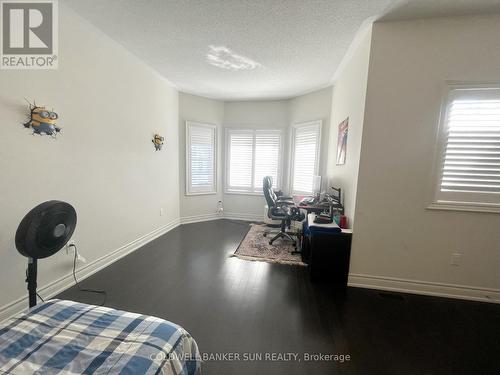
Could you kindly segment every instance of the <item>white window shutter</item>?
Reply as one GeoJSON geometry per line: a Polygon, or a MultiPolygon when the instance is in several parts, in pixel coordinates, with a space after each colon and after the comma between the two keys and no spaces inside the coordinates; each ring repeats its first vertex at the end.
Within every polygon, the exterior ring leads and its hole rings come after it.
{"type": "Polygon", "coordinates": [[[186,148],[187,156],[187,194],[193,194],[214,193],[216,190],[216,129],[214,125],[202,124],[188,122],[186,127],[187,149],[186,148]]]}
{"type": "Polygon", "coordinates": [[[476,88],[451,89],[447,104],[441,134],[443,147],[441,154],[439,178],[436,199],[436,203],[457,204],[468,206],[492,206],[500,207],[500,88],[476,88]]]}
{"type": "Polygon", "coordinates": [[[314,123],[294,127],[293,152],[293,171],[292,190],[294,194],[310,194],[313,190],[313,178],[318,172],[321,124],[321,122],[314,123]]]}
{"type": "Polygon", "coordinates": [[[229,190],[240,191],[250,191],[252,188],[253,166],[253,155],[254,139],[252,131],[229,131],[227,139],[229,148],[228,149],[228,160],[229,164],[228,169],[228,186],[229,190]]]}
{"type": "Polygon", "coordinates": [[[281,170],[280,165],[281,143],[281,132],[277,131],[256,131],[255,140],[255,159],[254,182],[254,191],[262,191],[263,178],[270,175],[272,178],[274,188],[279,189],[280,187],[280,174],[281,170]]]}
{"type": "Polygon", "coordinates": [[[452,103],[447,120],[448,128],[448,137],[441,186],[441,191],[490,192],[500,193],[500,97],[499,100],[457,100],[452,103]]]}

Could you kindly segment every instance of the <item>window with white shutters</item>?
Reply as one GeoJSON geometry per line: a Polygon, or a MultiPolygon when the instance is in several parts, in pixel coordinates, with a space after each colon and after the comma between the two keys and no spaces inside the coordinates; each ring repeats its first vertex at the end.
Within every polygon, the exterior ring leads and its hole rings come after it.
{"type": "Polygon", "coordinates": [[[293,153],[292,176],[292,194],[311,194],[313,191],[313,182],[314,176],[318,174],[321,130],[321,121],[296,125],[293,129],[293,143],[292,147],[293,153]]]}
{"type": "Polygon", "coordinates": [[[265,176],[271,176],[275,187],[280,187],[281,171],[280,167],[281,161],[281,146],[282,140],[281,131],[277,130],[247,130],[227,129],[226,138],[226,191],[235,193],[239,192],[244,193],[262,193],[262,181],[265,176]]]}
{"type": "Polygon", "coordinates": [[[438,181],[436,191],[435,204],[440,205],[462,206],[466,209],[471,209],[475,206],[487,210],[496,210],[500,208],[500,88],[490,87],[477,88],[461,86],[450,90],[441,122],[438,177],[438,181]]]}
{"type": "Polygon", "coordinates": [[[211,194],[216,192],[216,128],[214,125],[186,122],[186,194],[190,195],[199,194],[211,194]]]}

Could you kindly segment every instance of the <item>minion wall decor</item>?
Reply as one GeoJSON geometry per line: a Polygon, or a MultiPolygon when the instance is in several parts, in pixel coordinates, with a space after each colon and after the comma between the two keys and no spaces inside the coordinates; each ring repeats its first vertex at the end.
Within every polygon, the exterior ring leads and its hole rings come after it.
{"type": "Polygon", "coordinates": [[[56,126],[56,122],[58,118],[58,114],[53,111],[48,111],[45,107],[41,106],[37,106],[35,102],[34,104],[29,103],[29,120],[23,124],[25,128],[30,128],[33,130],[33,134],[46,135],[56,138],[56,134],[60,132],[62,129],[56,126]]]}
{"type": "Polygon", "coordinates": [[[156,151],[157,151],[161,150],[164,142],[164,137],[161,136],[157,134],[155,134],[152,140],[153,143],[156,151]]]}

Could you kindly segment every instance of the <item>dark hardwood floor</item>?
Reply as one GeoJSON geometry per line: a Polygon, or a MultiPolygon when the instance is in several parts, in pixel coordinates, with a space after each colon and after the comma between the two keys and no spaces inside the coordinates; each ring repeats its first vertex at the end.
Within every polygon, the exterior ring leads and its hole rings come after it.
{"type": "MultiPolygon", "coordinates": [[[[82,282],[83,287],[105,289],[108,294],[106,306],[157,316],[179,324],[193,334],[202,353],[238,353],[243,360],[244,353],[297,353],[301,361],[247,361],[206,361],[202,367],[204,375],[247,374],[405,374],[500,374],[500,305],[462,301],[404,294],[388,294],[370,290],[350,288],[344,293],[332,290],[330,286],[310,284],[306,268],[246,261],[230,257],[248,230],[248,223],[225,220],[182,225],[82,282]],[[304,361],[305,353],[349,355],[351,361],[304,361]]],[[[73,287],[57,297],[89,303],[99,303],[100,296],[82,293],[73,287]]]]}

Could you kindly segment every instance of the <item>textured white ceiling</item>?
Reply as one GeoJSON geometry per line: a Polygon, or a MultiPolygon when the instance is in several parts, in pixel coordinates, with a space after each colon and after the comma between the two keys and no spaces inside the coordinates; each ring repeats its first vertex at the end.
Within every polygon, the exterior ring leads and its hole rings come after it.
{"type": "Polygon", "coordinates": [[[357,0],[147,0],[63,0],[81,15],[154,68],[183,91],[226,100],[289,98],[329,85],[336,70],[360,26],[367,19],[385,15],[391,19],[399,19],[450,13],[462,14],[498,5],[500,0],[410,0],[357,0]]]}

